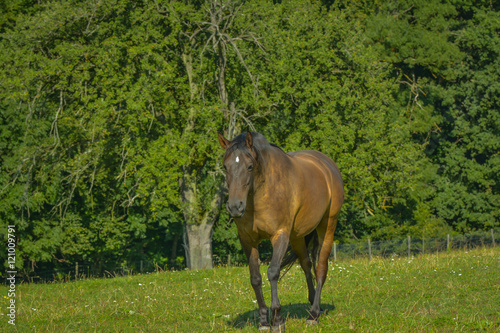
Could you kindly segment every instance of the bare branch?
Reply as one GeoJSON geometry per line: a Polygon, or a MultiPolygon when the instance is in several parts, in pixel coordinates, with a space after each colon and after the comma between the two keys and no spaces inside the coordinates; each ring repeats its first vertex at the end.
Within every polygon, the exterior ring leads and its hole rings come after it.
{"type": "Polygon", "coordinates": [[[60,141],[57,124],[59,114],[62,112],[63,108],[63,93],[61,89],[60,94],[60,104],[55,116],[54,120],[51,126],[50,135],[54,135],[54,146],[52,151],[53,153],[58,146],[59,146],[60,142],[60,141]]]}
{"type": "Polygon", "coordinates": [[[234,43],[233,39],[226,35],[230,44],[231,44],[242,64],[245,68],[255,88],[258,89],[256,82],[246,63],[243,58],[239,49],[236,44],[237,43],[234,43]]]}

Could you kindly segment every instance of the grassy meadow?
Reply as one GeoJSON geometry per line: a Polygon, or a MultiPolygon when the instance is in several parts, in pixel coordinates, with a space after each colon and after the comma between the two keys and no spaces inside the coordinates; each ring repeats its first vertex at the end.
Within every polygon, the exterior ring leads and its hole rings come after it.
{"type": "MultiPolygon", "coordinates": [[[[420,256],[411,258],[396,257],[392,259],[355,260],[330,264],[327,282],[323,292],[322,307],[327,311],[316,327],[305,326],[308,310],[306,285],[302,270],[296,264],[278,284],[283,316],[287,316],[286,332],[396,332],[477,331],[500,332],[500,247],[420,256]]],[[[0,331],[39,332],[257,332],[257,309],[247,267],[221,267],[213,270],[197,271],[176,271],[107,279],[91,279],[67,283],[37,284],[17,284],[16,296],[17,314],[15,327],[8,324],[6,307],[8,302],[6,285],[0,286],[0,331]]],[[[265,279],[264,290],[267,304],[270,305],[270,283],[265,279]]],[[[261,266],[261,273],[266,277],[267,266],[261,266]]]]}

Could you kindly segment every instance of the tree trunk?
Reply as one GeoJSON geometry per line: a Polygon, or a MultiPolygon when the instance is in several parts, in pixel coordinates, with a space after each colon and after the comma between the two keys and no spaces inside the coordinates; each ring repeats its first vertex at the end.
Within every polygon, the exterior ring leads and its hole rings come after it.
{"type": "Polygon", "coordinates": [[[208,222],[210,223],[196,224],[186,224],[186,235],[185,244],[187,264],[190,269],[213,269],[212,252],[212,229],[214,222],[208,222]]]}
{"type": "Polygon", "coordinates": [[[223,183],[219,186],[210,204],[203,215],[199,215],[196,207],[198,207],[196,185],[194,182],[187,183],[181,181],[181,190],[184,207],[184,217],[186,222],[186,226],[184,236],[184,246],[186,257],[186,264],[189,269],[209,269],[213,268],[212,261],[212,228],[218,217],[224,194],[223,189],[223,183]]]}

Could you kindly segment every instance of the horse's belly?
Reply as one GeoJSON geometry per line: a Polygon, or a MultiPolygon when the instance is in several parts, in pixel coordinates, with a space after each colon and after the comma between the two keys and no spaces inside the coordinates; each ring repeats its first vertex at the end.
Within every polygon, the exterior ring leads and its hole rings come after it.
{"type": "Polygon", "coordinates": [[[299,203],[293,223],[292,236],[299,237],[303,237],[305,236],[314,230],[328,212],[330,204],[330,196],[327,185],[323,182],[323,183],[311,188],[310,190],[303,190],[306,192],[302,197],[302,202],[299,203]]]}
{"type": "Polygon", "coordinates": [[[312,209],[314,210],[300,212],[295,219],[291,235],[294,237],[300,238],[305,236],[312,232],[318,225],[321,221],[325,215],[325,209],[312,209]]]}
{"type": "Polygon", "coordinates": [[[302,176],[296,187],[297,193],[295,197],[297,198],[295,203],[296,211],[291,236],[299,238],[305,236],[311,232],[316,228],[323,218],[327,218],[330,213],[332,200],[332,179],[331,170],[326,168],[325,164],[316,157],[308,152],[304,152],[297,157],[297,162],[300,166],[302,171],[302,176]]]}

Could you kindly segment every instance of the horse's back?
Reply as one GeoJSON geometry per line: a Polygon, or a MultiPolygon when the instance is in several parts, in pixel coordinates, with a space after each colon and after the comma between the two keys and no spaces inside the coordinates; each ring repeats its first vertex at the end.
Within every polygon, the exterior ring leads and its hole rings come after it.
{"type": "Polygon", "coordinates": [[[314,150],[304,150],[300,151],[289,152],[288,155],[297,159],[309,160],[310,161],[320,162],[324,167],[332,172],[332,176],[336,178],[343,184],[342,178],[338,167],[334,161],[326,155],[318,151],[314,150]]]}
{"type": "Polygon", "coordinates": [[[314,186],[317,193],[319,191],[321,186],[312,182],[307,181],[313,177],[318,176],[312,174],[320,172],[323,175],[324,183],[328,188],[329,204],[329,215],[337,215],[344,200],[344,196],[343,181],[339,169],[333,160],[321,152],[313,150],[304,150],[302,151],[296,151],[288,153],[296,165],[304,174],[303,176],[305,180],[304,186],[314,186]]]}

